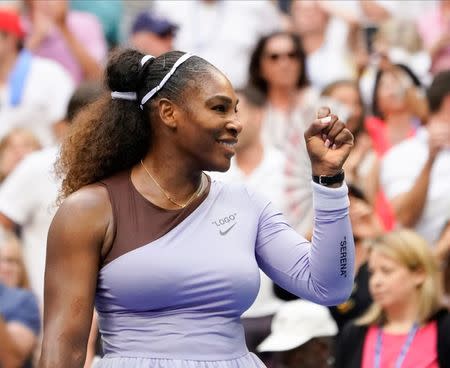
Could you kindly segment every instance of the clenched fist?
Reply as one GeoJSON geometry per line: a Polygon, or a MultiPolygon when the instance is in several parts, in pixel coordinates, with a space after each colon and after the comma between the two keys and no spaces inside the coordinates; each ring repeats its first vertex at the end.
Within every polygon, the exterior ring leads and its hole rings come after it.
{"type": "Polygon", "coordinates": [[[311,162],[312,170],[312,174],[318,176],[322,175],[333,176],[339,173],[350,152],[353,145],[353,134],[348,130],[343,122],[339,121],[338,117],[332,114],[329,108],[323,107],[318,110],[317,118],[304,133],[307,149],[311,162]]]}

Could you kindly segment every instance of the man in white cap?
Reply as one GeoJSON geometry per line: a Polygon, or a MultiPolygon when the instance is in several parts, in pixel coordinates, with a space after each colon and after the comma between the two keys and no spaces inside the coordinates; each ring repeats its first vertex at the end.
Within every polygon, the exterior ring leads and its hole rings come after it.
{"type": "Polygon", "coordinates": [[[329,310],[325,307],[303,300],[295,300],[284,304],[276,314],[272,322],[272,332],[258,347],[258,351],[263,352],[276,352],[275,357],[277,367],[282,368],[325,368],[332,365],[333,357],[332,351],[333,347],[333,338],[338,332],[337,326],[330,314],[329,310]]]}

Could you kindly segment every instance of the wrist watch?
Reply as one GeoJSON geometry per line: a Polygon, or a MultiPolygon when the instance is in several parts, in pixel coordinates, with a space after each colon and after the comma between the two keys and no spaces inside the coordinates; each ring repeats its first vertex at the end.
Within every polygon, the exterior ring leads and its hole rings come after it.
{"type": "Polygon", "coordinates": [[[323,175],[318,176],[312,175],[312,179],[314,182],[324,186],[327,186],[338,183],[342,183],[345,177],[344,170],[341,169],[338,173],[333,176],[329,176],[323,175]]]}

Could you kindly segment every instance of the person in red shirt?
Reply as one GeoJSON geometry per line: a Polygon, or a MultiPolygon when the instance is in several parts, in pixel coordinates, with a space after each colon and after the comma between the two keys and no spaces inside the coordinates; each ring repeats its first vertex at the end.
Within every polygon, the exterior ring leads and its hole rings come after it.
{"type": "MultiPolygon", "coordinates": [[[[426,100],[421,88],[420,81],[409,68],[401,64],[396,64],[384,70],[379,71],[376,78],[373,94],[372,116],[368,117],[365,122],[365,127],[371,139],[373,148],[379,161],[391,147],[410,137],[414,136],[417,128],[426,121],[428,112],[426,100]]],[[[377,213],[381,219],[386,230],[392,230],[395,225],[395,215],[384,194],[378,187],[377,180],[371,191],[377,213]]],[[[375,164],[373,170],[372,177],[378,178],[379,166],[375,164]]]]}

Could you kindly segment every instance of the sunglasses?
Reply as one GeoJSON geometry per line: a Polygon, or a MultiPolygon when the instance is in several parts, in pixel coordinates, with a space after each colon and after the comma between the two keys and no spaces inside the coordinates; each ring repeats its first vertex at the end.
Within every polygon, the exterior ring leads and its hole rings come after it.
{"type": "Polygon", "coordinates": [[[282,58],[287,58],[291,60],[295,60],[298,59],[298,53],[295,51],[289,51],[291,52],[279,53],[267,53],[266,52],[265,57],[272,61],[278,61],[282,58]]]}

